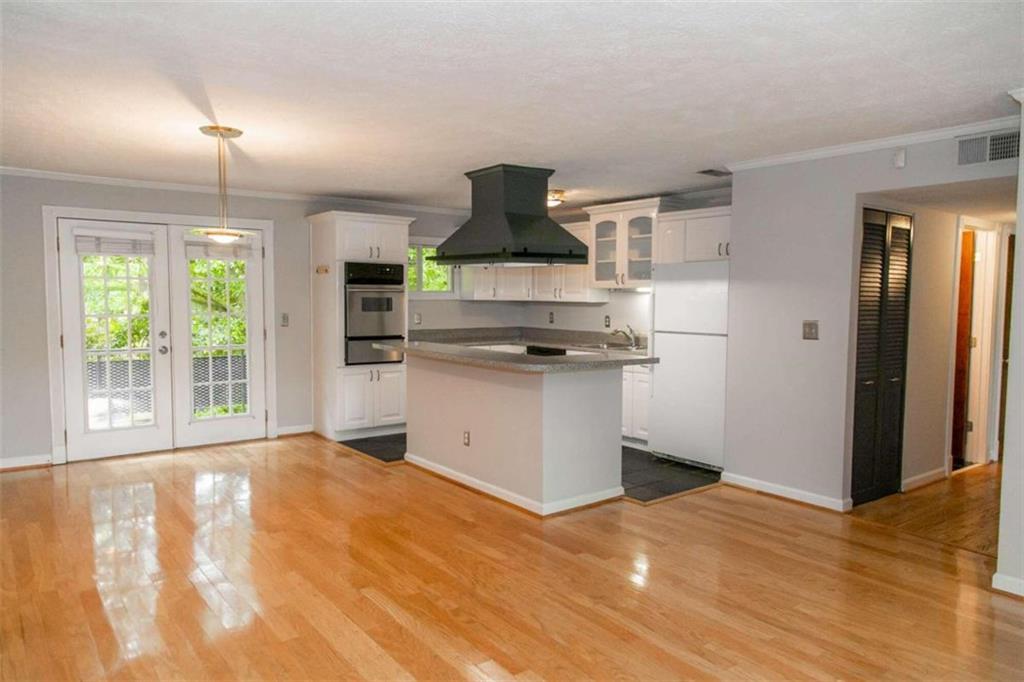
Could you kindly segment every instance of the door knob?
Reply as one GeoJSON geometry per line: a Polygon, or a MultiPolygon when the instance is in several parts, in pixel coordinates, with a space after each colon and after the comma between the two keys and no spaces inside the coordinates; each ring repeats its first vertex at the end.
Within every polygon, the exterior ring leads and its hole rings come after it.
{"type": "Polygon", "coordinates": [[[158,352],[162,355],[166,355],[167,354],[169,350],[168,346],[164,345],[163,345],[158,348],[158,352]]]}

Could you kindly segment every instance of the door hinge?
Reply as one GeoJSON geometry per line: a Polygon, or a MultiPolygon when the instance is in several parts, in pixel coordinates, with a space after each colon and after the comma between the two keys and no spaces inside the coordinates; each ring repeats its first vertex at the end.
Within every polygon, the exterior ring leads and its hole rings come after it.
{"type": "Polygon", "coordinates": [[[56,239],[56,248],[59,253],[60,250],[60,236],[58,232],[56,239]]]}
{"type": "Polygon", "coordinates": [[[61,349],[65,348],[64,347],[64,341],[63,334],[61,334],[59,338],[59,344],[61,349]]]}
{"type": "Polygon", "coordinates": [[[65,446],[67,446],[68,440],[68,436],[67,429],[64,429],[64,433],[63,431],[64,436],[64,440],[65,446]]]}
{"type": "Polygon", "coordinates": [[[261,257],[265,259],[266,252],[265,247],[266,246],[262,246],[261,249],[261,257]]]}
{"type": "Polygon", "coordinates": [[[269,423],[269,410],[265,410],[265,423],[269,423]]]}
{"type": "Polygon", "coordinates": [[[974,421],[968,420],[967,419],[965,428],[967,432],[973,432],[974,427],[973,422],[974,421]]]}
{"type": "Polygon", "coordinates": [[[266,328],[263,328],[263,338],[265,342],[267,338],[267,332],[266,328]]]}
{"type": "Polygon", "coordinates": [[[969,347],[974,349],[977,345],[977,338],[973,336],[970,337],[969,347]]]}

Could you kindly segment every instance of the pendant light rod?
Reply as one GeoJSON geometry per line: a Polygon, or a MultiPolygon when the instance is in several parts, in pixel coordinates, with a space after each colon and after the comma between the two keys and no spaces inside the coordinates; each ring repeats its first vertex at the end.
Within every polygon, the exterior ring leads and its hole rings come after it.
{"type": "Polygon", "coordinates": [[[203,134],[217,138],[218,152],[218,183],[219,205],[219,222],[221,230],[228,230],[227,164],[226,159],[226,139],[239,137],[243,134],[240,129],[224,126],[210,125],[201,127],[200,130],[203,134]]]}

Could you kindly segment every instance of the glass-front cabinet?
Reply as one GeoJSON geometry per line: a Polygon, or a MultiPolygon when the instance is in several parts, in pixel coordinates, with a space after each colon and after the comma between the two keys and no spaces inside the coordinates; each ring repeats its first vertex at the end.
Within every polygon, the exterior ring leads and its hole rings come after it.
{"type": "Polygon", "coordinates": [[[658,198],[588,208],[594,235],[592,263],[594,286],[605,288],[631,288],[650,285],[654,250],[655,221],[657,216],[658,198]]]}

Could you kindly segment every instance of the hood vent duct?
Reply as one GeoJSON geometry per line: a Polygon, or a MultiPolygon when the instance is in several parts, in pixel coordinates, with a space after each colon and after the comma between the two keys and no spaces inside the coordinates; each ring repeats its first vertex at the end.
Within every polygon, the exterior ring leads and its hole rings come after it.
{"type": "Polygon", "coordinates": [[[504,164],[500,164],[466,173],[472,184],[471,218],[438,246],[433,260],[441,264],[458,265],[518,265],[587,264],[588,247],[550,218],[547,212],[547,180],[554,170],[504,164]]]}

